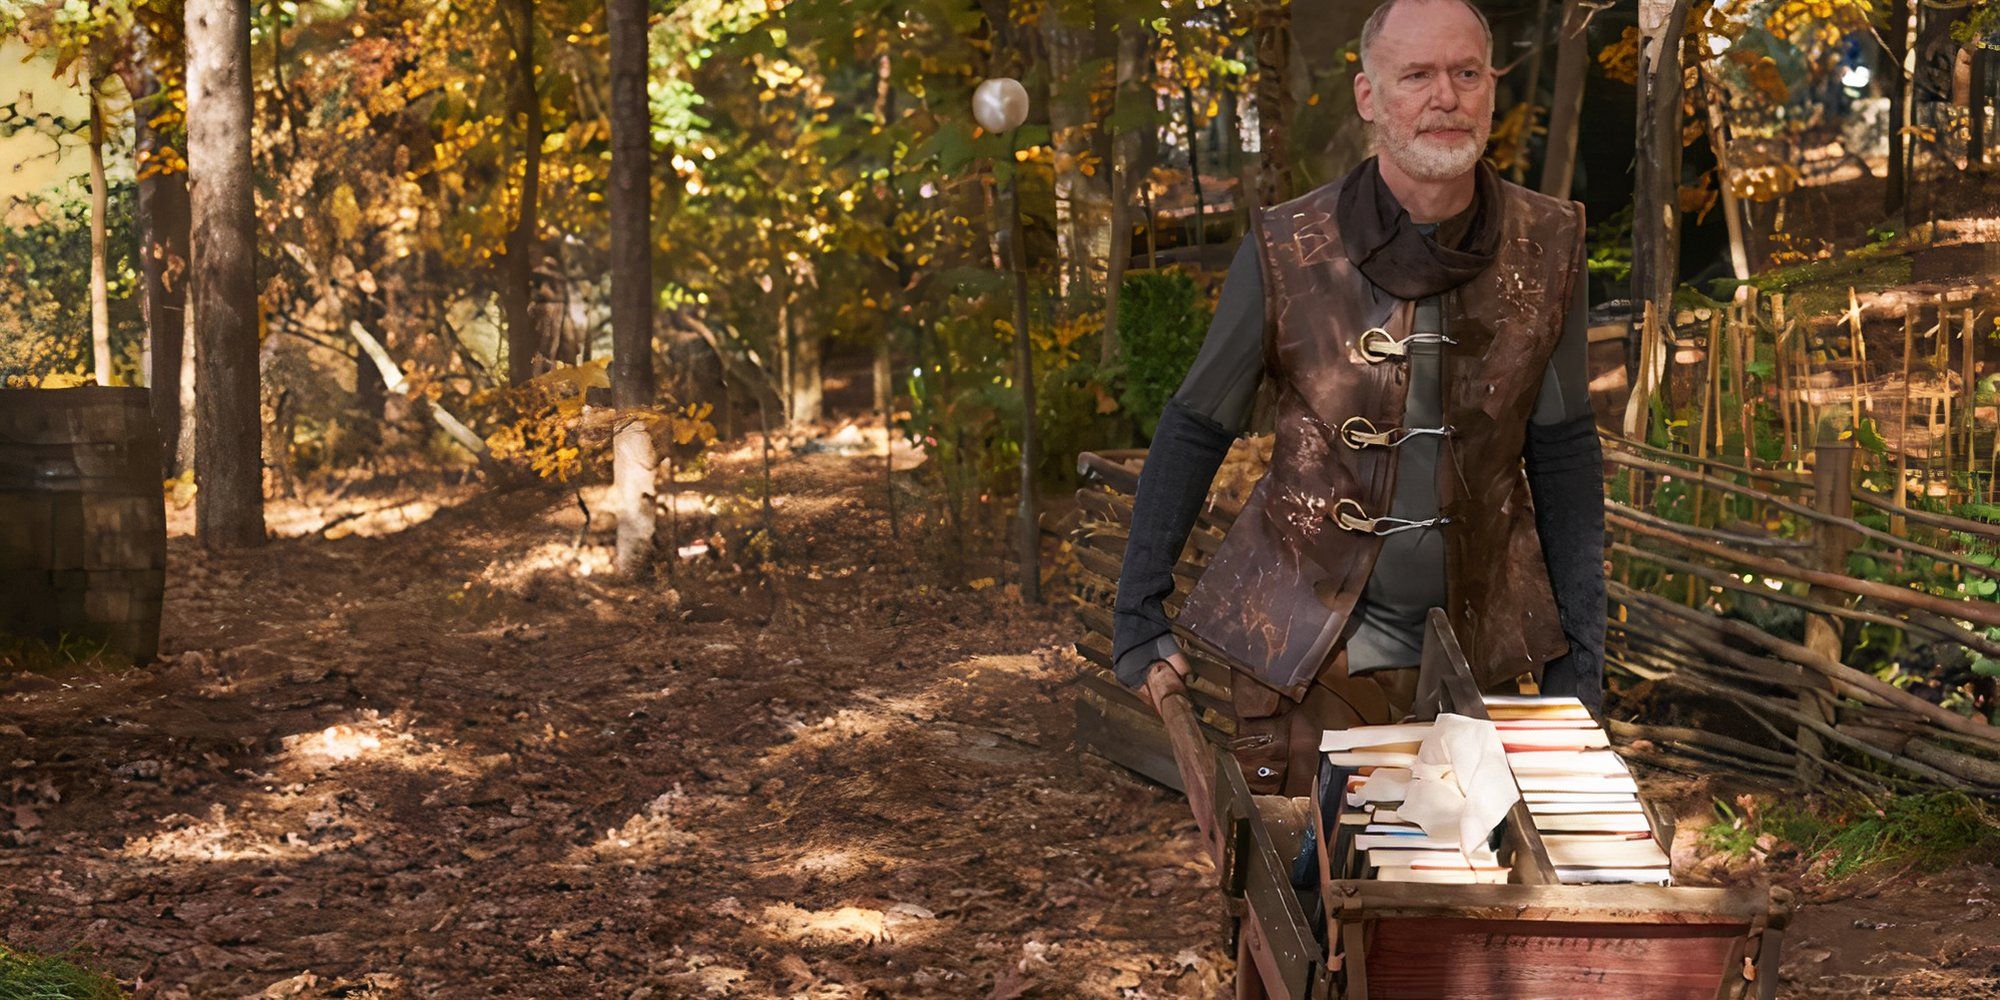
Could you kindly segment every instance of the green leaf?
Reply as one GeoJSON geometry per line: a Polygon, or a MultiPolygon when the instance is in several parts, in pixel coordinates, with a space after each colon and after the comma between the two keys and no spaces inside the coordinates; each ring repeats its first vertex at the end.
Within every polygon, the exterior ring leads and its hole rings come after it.
{"type": "Polygon", "coordinates": [[[2000,677],[2000,662],[1980,655],[1971,665],[1972,672],[1978,676],[1991,677],[2000,677]]]}

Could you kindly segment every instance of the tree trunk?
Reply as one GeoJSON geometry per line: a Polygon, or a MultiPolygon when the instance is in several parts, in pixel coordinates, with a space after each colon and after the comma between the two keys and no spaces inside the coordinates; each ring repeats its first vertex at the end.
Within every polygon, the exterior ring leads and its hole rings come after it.
{"type": "Polygon", "coordinates": [[[1257,0],[1252,14],[1258,65],[1255,94],[1260,136],[1259,205],[1273,205],[1291,197],[1293,171],[1289,138],[1293,106],[1290,88],[1291,7],[1282,0],[1257,0]]]}
{"type": "Polygon", "coordinates": [[[90,104],[89,145],[89,172],[91,188],[91,266],[90,287],[91,337],[94,377],[97,385],[112,385],[111,353],[109,331],[107,271],[107,227],[108,195],[103,156],[105,133],[99,78],[91,77],[87,82],[90,104]]]}
{"type": "Polygon", "coordinates": [[[158,160],[169,145],[165,136],[150,124],[165,96],[144,52],[128,61],[124,79],[133,100],[137,186],[137,213],[138,259],[147,343],[150,408],[161,437],[164,478],[173,478],[182,467],[177,452],[181,422],[181,396],[188,258],[188,197],[185,173],[166,170],[158,160]]]}
{"type": "MultiPolygon", "coordinates": [[[[387,380],[366,348],[358,349],[355,359],[355,408],[361,415],[379,423],[386,417],[387,380]]],[[[381,321],[385,312],[373,295],[362,298],[358,304],[363,328],[379,342],[387,340],[381,321]]]]}
{"type": "MultiPolygon", "coordinates": [[[[1691,0],[1644,0],[1640,6],[1641,54],[1639,59],[1637,122],[1638,133],[1634,203],[1632,294],[1636,303],[1653,303],[1660,333],[1671,328],[1673,294],[1678,284],[1682,110],[1682,81],[1681,44],[1691,0]]],[[[1643,323],[1627,341],[1627,369],[1637,388],[1643,323]]],[[[1644,311],[1635,310],[1635,321],[1644,311]]]]}
{"type": "Polygon", "coordinates": [[[1182,93],[1186,117],[1186,136],[1190,178],[1194,197],[1194,210],[1190,245],[1198,250],[1205,243],[1205,201],[1201,182],[1197,114],[1192,85],[1183,84],[1182,93]]]}
{"type": "MultiPolygon", "coordinates": [[[[1743,209],[1733,187],[1726,105],[1726,91],[1707,66],[1703,65],[1700,71],[1711,149],[1715,158],[1719,192],[1719,204],[1724,216],[1733,277],[1740,281],[1750,278],[1750,271],[1743,209]]],[[[1741,302],[1749,293],[1749,286],[1738,286],[1735,297],[1741,302]]]]}
{"type": "MultiPolygon", "coordinates": [[[[1110,239],[1108,250],[1103,332],[1100,347],[1100,362],[1108,364],[1118,356],[1117,335],[1123,279],[1130,264],[1132,242],[1131,204],[1138,157],[1138,129],[1128,125],[1113,130],[1109,166],[1111,178],[1110,239]]],[[[1145,49],[1144,27],[1134,20],[1119,23],[1115,32],[1114,120],[1121,115],[1137,115],[1143,112],[1140,71],[1145,49]]]]}
{"type": "Polygon", "coordinates": [[[791,396],[789,410],[791,422],[795,428],[817,422],[823,418],[824,384],[823,361],[825,341],[824,335],[795,319],[794,323],[808,328],[794,330],[791,396]]]}
{"type": "Polygon", "coordinates": [[[1905,137],[1902,130],[1907,125],[1909,78],[1905,68],[1910,48],[1910,0],[1891,0],[1883,37],[1886,43],[1886,54],[1889,64],[1884,82],[1889,95],[1888,155],[1884,209],[1885,213],[1894,213],[1903,208],[1906,202],[1905,137]]]}
{"type": "Polygon", "coordinates": [[[1084,161],[1091,146],[1083,128],[1090,120],[1090,98],[1094,80],[1085,70],[1092,56],[1092,32],[1067,14],[1063,0],[1051,0],[1041,9],[1040,26],[1044,50],[1049,64],[1049,118],[1054,156],[1053,184],[1058,255],[1057,296],[1064,301],[1089,291],[1089,261],[1095,251],[1086,233],[1092,221],[1101,217],[1102,196],[1091,191],[1094,179],[1083,174],[1084,161]]]}
{"type": "Polygon", "coordinates": [[[1551,103],[1548,113],[1547,137],[1540,186],[1541,193],[1569,199],[1573,185],[1586,72],[1591,59],[1588,43],[1588,24],[1597,7],[1583,0],[1565,0],[1557,44],[1557,58],[1551,103]]]}
{"type": "Polygon", "coordinates": [[[1296,190],[1305,191],[1336,178],[1369,155],[1367,131],[1355,108],[1349,83],[1353,69],[1344,59],[1348,45],[1355,43],[1373,5],[1332,0],[1293,0],[1290,21],[1294,45],[1288,57],[1290,97],[1289,140],[1299,152],[1294,164],[1296,190]],[[1317,103],[1308,103],[1315,94],[1321,96],[1317,103]]]}
{"type": "Polygon", "coordinates": [[[199,339],[200,385],[196,450],[198,539],[209,549],[257,546],[265,540],[259,419],[258,320],[251,158],[252,97],[250,73],[250,13],[247,0],[186,0],[188,162],[191,215],[192,320],[199,339]]]}
{"type": "Polygon", "coordinates": [[[502,267],[501,300],[507,327],[508,383],[519,386],[534,375],[533,362],[542,344],[533,313],[534,293],[534,261],[538,227],[539,175],[544,128],[536,76],[533,0],[507,0],[507,20],[514,54],[515,79],[511,91],[512,114],[523,123],[520,193],[515,223],[508,235],[502,267]]]}
{"type": "Polygon", "coordinates": [[[1001,183],[1000,213],[1011,287],[1013,336],[1016,358],[1015,378],[1021,394],[1022,414],[1020,463],[1020,491],[1017,533],[1021,595],[1024,603],[1039,603],[1039,527],[1036,474],[1039,460],[1038,433],[1031,342],[1028,329],[1026,269],[1018,190],[1018,164],[1011,158],[1002,166],[1008,171],[1001,183]]]}
{"type": "Polygon", "coordinates": [[[1520,101],[1529,105],[1528,119],[1521,138],[1523,148],[1512,172],[1512,180],[1518,184],[1525,184],[1528,161],[1527,149],[1538,117],[1535,104],[1539,97],[1538,93],[1545,52],[1545,40],[1548,34],[1547,0],[1537,0],[1530,50],[1527,60],[1527,75],[1520,101]]]}
{"type": "Polygon", "coordinates": [[[650,188],[650,118],[647,89],[648,65],[648,6],[645,0],[606,0],[610,56],[612,159],[609,196],[611,235],[613,355],[610,374],[614,404],[631,415],[615,430],[613,463],[615,500],[618,511],[616,572],[633,579],[650,575],[654,554],[655,455],[649,430],[637,412],[655,402],[652,349],[651,193],[650,188]]]}
{"type": "MultiPolygon", "coordinates": [[[[194,311],[190,302],[184,310],[182,348],[178,382],[179,388],[178,406],[179,414],[178,434],[173,443],[173,468],[176,474],[191,473],[196,466],[196,445],[200,420],[197,386],[199,380],[198,363],[201,350],[194,322],[194,311]]],[[[190,271],[186,284],[192,288],[192,275],[190,271]]]]}
{"type": "Polygon", "coordinates": [[[1971,62],[1966,106],[1969,113],[1967,159],[1968,169],[1977,169],[1983,166],[1985,159],[1986,133],[1986,111],[1989,101],[1988,97],[1991,54],[1982,46],[1975,45],[1971,47],[1971,62]]]}

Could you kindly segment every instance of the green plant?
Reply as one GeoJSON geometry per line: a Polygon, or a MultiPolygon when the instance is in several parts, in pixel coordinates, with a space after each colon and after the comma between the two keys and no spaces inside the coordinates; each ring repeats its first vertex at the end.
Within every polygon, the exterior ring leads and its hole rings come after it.
{"type": "MultiPolygon", "coordinates": [[[[0,298],[0,377],[34,379],[54,373],[85,373],[91,368],[90,285],[91,264],[89,202],[87,196],[66,191],[12,211],[36,220],[22,225],[0,225],[0,285],[9,291],[0,298]]],[[[113,376],[120,384],[132,384],[138,368],[144,337],[131,206],[137,202],[132,184],[114,183],[109,191],[107,285],[113,376]]]]}
{"type": "Polygon", "coordinates": [[[1632,207],[1628,205],[1602,221],[1589,227],[1587,268],[1589,274],[1613,284],[1623,283],[1629,279],[1632,265],[1632,207]]]}
{"type": "Polygon", "coordinates": [[[1791,845],[1810,862],[1824,866],[1825,877],[1832,881],[1890,864],[1909,864],[1928,870],[1940,869],[1967,857],[2000,849],[2000,829],[1990,807],[1958,791],[1938,791],[1873,800],[1858,796],[1812,800],[1781,799],[1763,802],[1750,795],[1739,796],[1734,805],[1715,799],[1716,820],[1702,830],[1703,842],[1738,858],[1756,849],[1769,850],[1780,844],[1791,845]]]}
{"type": "Polygon", "coordinates": [[[1195,359],[1213,314],[1202,286],[1180,269],[1130,274],[1122,284],[1117,334],[1120,352],[1119,401],[1141,431],[1150,437],[1167,400],[1173,395],[1195,359]]]}
{"type": "Polygon", "coordinates": [[[115,978],[95,967],[95,959],[79,949],[72,949],[56,956],[15,949],[0,943],[0,1000],[121,1000],[128,995],[115,978]]]}

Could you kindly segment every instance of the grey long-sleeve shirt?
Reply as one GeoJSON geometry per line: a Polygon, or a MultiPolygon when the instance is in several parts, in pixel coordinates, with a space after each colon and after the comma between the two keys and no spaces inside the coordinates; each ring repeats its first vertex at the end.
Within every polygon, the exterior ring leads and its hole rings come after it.
{"type": "MultiPolygon", "coordinates": [[[[1263,376],[1264,294],[1260,264],[1254,240],[1243,240],[1226,276],[1216,311],[1199,354],[1173,399],[1175,403],[1234,435],[1244,432],[1263,376]]],[[[1420,658],[1424,618],[1429,608],[1445,604],[1445,561],[1441,529],[1431,527],[1388,534],[1355,612],[1357,623],[1347,645],[1350,672],[1414,665],[1420,658]]],[[[1530,421],[1547,427],[1591,415],[1588,393],[1586,282],[1577,281],[1563,334],[1547,368],[1530,421]]],[[[1398,445],[1398,472],[1390,515],[1419,521],[1436,515],[1435,468],[1438,452],[1436,435],[1416,435],[1398,445]]],[[[1412,428],[1440,426],[1439,344],[1412,343],[1409,359],[1411,379],[1403,423],[1412,428]]],[[[1169,632],[1129,652],[1120,661],[1120,673],[1179,651],[1169,632]]],[[[1433,296],[1417,303],[1414,331],[1436,333],[1442,326],[1442,297],[1433,296]]]]}

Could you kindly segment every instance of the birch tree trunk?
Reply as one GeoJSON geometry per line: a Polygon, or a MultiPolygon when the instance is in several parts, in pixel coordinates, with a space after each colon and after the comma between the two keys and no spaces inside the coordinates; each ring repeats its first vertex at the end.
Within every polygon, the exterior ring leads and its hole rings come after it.
{"type": "Polygon", "coordinates": [[[186,0],[188,162],[191,215],[192,323],[200,340],[196,475],[197,538],[208,549],[225,549],[261,545],[265,539],[260,441],[258,309],[255,273],[255,226],[251,161],[252,96],[250,72],[250,12],[247,0],[186,0]]]}
{"type": "Polygon", "coordinates": [[[90,118],[88,141],[91,194],[91,256],[90,297],[91,335],[94,379],[97,385],[112,385],[107,282],[107,224],[108,196],[103,155],[105,136],[100,79],[94,76],[88,79],[90,118]]]}
{"type": "MultiPolygon", "coordinates": [[[[610,56],[612,157],[609,198],[611,237],[613,356],[610,373],[614,405],[622,411],[636,411],[655,402],[651,344],[652,308],[650,158],[650,120],[647,87],[647,0],[606,0],[610,56]]],[[[650,576],[654,554],[655,453],[647,425],[636,417],[622,421],[613,438],[614,497],[618,513],[616,571],[632,579],[650,576]]]]}

